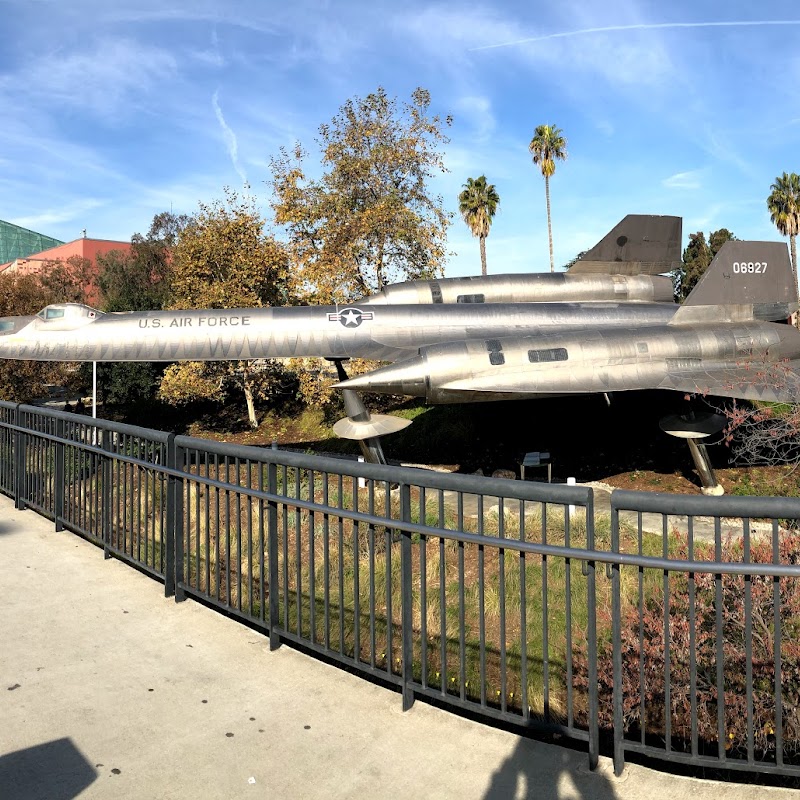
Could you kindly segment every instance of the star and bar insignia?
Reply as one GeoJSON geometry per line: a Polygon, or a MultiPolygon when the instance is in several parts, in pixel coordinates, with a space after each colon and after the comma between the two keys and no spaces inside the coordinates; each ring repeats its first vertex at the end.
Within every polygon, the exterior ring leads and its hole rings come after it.
{"type": "Polygon", "coordinates": [[[347,307],[338,312],[327,314],[328,321],[334,322],[338,321],[345,327],[358,327],[365,320],[371,320],[375,317],[372,311],[363,311],[354,307],[347,307]]]}

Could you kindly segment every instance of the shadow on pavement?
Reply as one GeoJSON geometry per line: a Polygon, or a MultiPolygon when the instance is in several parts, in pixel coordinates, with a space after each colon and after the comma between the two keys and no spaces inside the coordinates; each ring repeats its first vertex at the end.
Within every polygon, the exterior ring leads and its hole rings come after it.
{"type": "Polygon", "coordinates": [[[588,755],[568,749],[544,744],[528,739],[521,739],[514,751],[493,774],[489,788],[484,796],[484,800],[511,800],[515,798],[535,798],[539,800],[617,800],[618,796],[608,776],[599,769],[593,772],[588,769],[588,755]]]}
{"type": "Polygon", "coordinates": [[[0,796],[19,800],[73,800],[97,779],[97,772],[69,738],[63,738],[0,756],[0,796]]]}
{"type": "Polygon", "coordinates": [[[0,521],[0,535],[5,534],[16,533],[20,532],[18,526],[12,523],[0,521]]]}

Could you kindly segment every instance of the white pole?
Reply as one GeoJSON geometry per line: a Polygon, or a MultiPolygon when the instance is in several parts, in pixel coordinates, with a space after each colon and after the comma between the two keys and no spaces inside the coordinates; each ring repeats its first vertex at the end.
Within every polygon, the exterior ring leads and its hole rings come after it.
{"type": "MultiPolygon", "coordinates": [[[[576,485],[576,477],[567,477],[567,485],[572,486],[576,485]]],[[[575,515],[575,505],[570,504],[568,507],[568,512],[569,516],[575,515]]]]}
{"type": "Polygon", "coordinates": [[[92,396],[92,417],[96,419],[97,415],[97,362],[93,360],[93,368],[92,377],[93,381],[92,396]]]}

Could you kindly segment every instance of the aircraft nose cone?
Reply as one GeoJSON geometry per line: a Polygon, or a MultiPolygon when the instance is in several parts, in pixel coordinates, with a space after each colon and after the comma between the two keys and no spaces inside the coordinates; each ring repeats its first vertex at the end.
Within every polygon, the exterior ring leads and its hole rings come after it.
{"type": "Polygon", "coordinates": [[[427,372],[424,361],[420,355],[410,359],[378,369],[366,374],[357,376],[336,384],[335,388],[372,392],[380,394],[393,394],[425,397],[427,393],[427,372]]]}

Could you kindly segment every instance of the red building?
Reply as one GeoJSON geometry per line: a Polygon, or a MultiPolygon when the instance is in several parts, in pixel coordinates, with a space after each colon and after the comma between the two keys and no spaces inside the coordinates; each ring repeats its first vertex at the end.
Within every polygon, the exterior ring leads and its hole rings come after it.
{"type": "MultiPolygon", "coordinates": [[[[73,257],[82,257],[91,263],[92,275],[95,279],[99,271],[97,264],[97,256],[106,254],[112,251],[130,252],[131,246],[130,242],[84,238],[80,238],[73,241],[24,257],[19,257],[10,262],[0,265],[0,274],[16,273],[21,274],[37,274],[54,262],[66,262],[73,257]]],[[[99,301],[99,291],[94,281],[86,288],[87,302],[96,305],[99,301]]]]}

